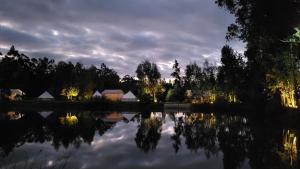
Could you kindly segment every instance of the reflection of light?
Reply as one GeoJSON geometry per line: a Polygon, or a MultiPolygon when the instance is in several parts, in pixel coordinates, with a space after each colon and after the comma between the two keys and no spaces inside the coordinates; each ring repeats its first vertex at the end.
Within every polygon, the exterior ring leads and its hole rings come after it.
{"type": "Polygon", "coordinates": [[[22,113],[12,112],[7,112],[8,117],[9,115],[10,120],[17,120],[23,117],[24,115],[22,113]]]}
{"type": "Polygon", "coordinates": [[[290,165],[294,164],[293,163],[297,158],[297,137],[294,132],[293,132],[289,130],[285,131],[284,129],[283,134],[283,144],[284,150],[290,161],[290,165]]]}
{"type": "Polygon", "coordinates": [[[192,124],[198,122],[204,122],[204,127],[207,128],[211,128],[216,127],[216,118],[214,114],[213,113],[209,114],[199,113],[192,113],[186,120],[185,122],[187,123],[191,123],[192,124]]]}
{"type": "Polygon", "coordinates": [[[71,113],[67,113],[66,117],[60,117],[60,120],[61,124],[70,126],[74,125],[78,123],[78,119],[75,115],[71,115],[71,113]]]}
{"type": "Polygon", "coordinates": [[[152,119],[157,118],[162,118],[162,113],[160,112],[151,112],[150,118],[152,119]]]}
{"type": "Polygon", "coordinates": [[[52,166],[53,165],[53,161],[51,160],[50,159],[47,163],[47,166],[52,166]]]}
{"type": "Polygon", "coordinates": [[[176,119],[177,118],[181,118],[185,117],[185,114],[181,112],[179,112],[175,114],[176,119]]]}

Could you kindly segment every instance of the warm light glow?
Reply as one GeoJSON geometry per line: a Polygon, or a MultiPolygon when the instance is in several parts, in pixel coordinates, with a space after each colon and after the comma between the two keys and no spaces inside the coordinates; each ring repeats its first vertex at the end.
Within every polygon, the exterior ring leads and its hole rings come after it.
{"type": "Polygon", "coordinates": [[[274,90],[278,89],[280,91],[281,101],[282,105],[286,107],[297,108],[297,104],[295,96],[295,89],[293,84],[289,82],[286,83],[280,82],[275,86],[273,87],[273,91],[274,90]]]}
{"type": "Polygon", "coordinates": [[[68,100],[73,100],[75,96],[76,97],[77,97],[79,93],[79,89],[75,87],[68,87],[70,88],[66,88],[62,89],[61,95],[66,96],[68,100]]]}
{"type": "Polygon", "coordinates": [[[68,114],[64,117],[60,117],[60,120],[61,124],[69,126],[72,126],[78,123],[78,119],[76,115],[72,115],[71,113],[66,113],[68,114]]]}
{"type": "Polygon", "coordinates": [[[237,101],[236,95],[234,93],[230,93],[228,96],[228,101],[232,103],[236,103],[237,101]]]}
{"type": "Polygon", "coordinates": [[[203,122],[204,126],[202,127],[207,128],[212,128],[216,127],[216,123],[217,121],[216,117],[213,113],[209,114],[199,113],[192,113],[190,116],[185,119],[185,122],[191,124],[193,124],[197,122],[203,122]]]}
{"type": "Polygon", "coordinates": [[[297,158],[297,137],[294,132],[290,131],[291,130],[287,130],[285,131],[284,129],[283,134],[283,146],[285,154],[287,155],[290,161],[290,165],[293,165],[293,163],[297,158]]]}
{"type": "Polygon", "coordinates": [[[213,91],[206,91],[204,94],[197,96],[194,97],[192,101],[192,103],[208,103],[213,104],[216,100],[216,96],[217,96],[215,92],[213,91]]]}
{"type": "Polygon", "coordinates": [[[7,112],[8,117],[9,115],[10,120],[17,120],[23,117],[24,115],[25,114],[14,112],[7,112]]]}

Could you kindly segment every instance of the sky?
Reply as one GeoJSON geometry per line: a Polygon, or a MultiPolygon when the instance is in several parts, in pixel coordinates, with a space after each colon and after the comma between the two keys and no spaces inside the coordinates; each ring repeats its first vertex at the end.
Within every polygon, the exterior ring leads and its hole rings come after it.
{"type": "MultiPolygon", "coordinates": [[[[225,37],[228,26],[234,22],[234,17],[214,3],[214,0],[0,0],[0,51],[5,54],[11,45],[15,45],[16,49],[29,56],[36,57],[46,57],[61,61],[80,62],[88,66],[92,64],[98,66],[103,63],[117,71],[119,75],[123,76],[127,74],[134,75],[137,65],[146,59],[157,64],[163,77],[169,77],[175,58],[183,69],[188,64],[194,62],[201,64],[206,59],[217,66],[220,62],[220,50],[226,42],[225,37]]],[[[235,49],[241,53],[244,49],[244,43],[236,41],[228,43],[235,49]]]]}

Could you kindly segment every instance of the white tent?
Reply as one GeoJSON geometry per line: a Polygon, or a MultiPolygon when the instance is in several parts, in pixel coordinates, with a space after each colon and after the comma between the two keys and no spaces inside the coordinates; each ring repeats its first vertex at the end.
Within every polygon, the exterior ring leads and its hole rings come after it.
{"type": "Polygon", "coordinates": [[[138,100],[134,94],[130,91],[128,92],[124,95],[123,94],[122,101],[125,102],[137,102],[138,100]]]}
{"type": "Polygon", "coordinates": [[[97,90],[92,96],[92,98],[98,98],[102,97],[102,96],[97,90]]]}
{"type": "Polygon", "coordinates": [[[54,99],[54,98],[51,94],[46,91],[37,98],[42,99],[54,99]]]}

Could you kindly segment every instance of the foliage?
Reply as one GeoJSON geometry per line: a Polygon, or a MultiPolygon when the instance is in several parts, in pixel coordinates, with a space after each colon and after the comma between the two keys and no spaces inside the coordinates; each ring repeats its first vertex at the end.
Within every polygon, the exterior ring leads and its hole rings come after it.
{"type": "Polygon", "coordinates": [[[71,87],[73,86],[67,88],[63,88],[61,94],[61,95],[67,97],[68,100],[74,100],[74,98],[76,98],[78,96],[79,92],[79,88],[75,87],[71,87]]]}
{"type": "Polygon", "coordinates": [[[101,91],[108,88],[112,89],[120,87],[119,77],[115,70],[108,68],[104,63],[97,67],[93,65],[87,68],[83,65],[79,63],[74,64],[70,62],[65,62],[61,61],[57,63],[47,58],[30,58],[24,54],[20,53],[13,45],[8,52],[0,60],[0,89],[6,89],[19,88],[26,93],[26,96],[30,98],[38,96],[46,90],[54,94],[55,97],[59,97],[63,88],[67,88],[71,86],[77,86],[81,92],[78,96],[88,99],[93,91],[97,90],[101,91]]]}
{"type": "Polygon", "coordinates": [[[155,63],[151,63],[147,60],[138,65],[136,72],[137,76],[140,81],[141,87],[142,85],[143,90],[142,94],[148,94],[152,97],[154,102],[157,102],[157,100],[156,96],[158,92],[163,92],[163,89],[160,80],[161,75],[155,63]]]}
{"type": "Polygon", "coordinates": [[[230,46],[226,45],[222,48],[221,53],[221,64],[223,64],[219,67],[218,76],[217,74],[218,84],[219,86],[221,91],[226,94],[225,95],[225,99],[226,97],[229,102],[235,102],[236,100],[236,95],[239,94],[241,95],[240,90],[241,92],[241,85],[243,84],[244,76],[244,62],[241,55],[234,52],[234,51],[230,46]]]}
{"type": "Polygon", "coordinates": [[[300,13],[299,14],[300,2],[293,0],[287,0],[283,1],[277,0],[271,0],[257,1],[251,0],[247,1],[241,0],[216,0],[215,2],[221,7],[223,7],[236,17],[235,23],[231,24],[228,28],[226,39],[231,40],[237,38],[245,42],[246,43],[245,60],[247,60],[243,78],[244,76],[244,82],[241,87],[244,100],[252,102],[263,103],[270,98],[273,98],[269,96],[274,94],[269,89],[273,82],[275,81],[279,83],[287,83],[287,80],[292,81],[295,88],[296,99],[298,99],[298,86],[295,75],[299,72],[299,47],[295,43],[299,37],[299,31],[298,27],[295,34],[293,29],[298,26],[300,13]],[[288,53],[291,60],[292,66],[286,63],[288,62],[287,55],[288,53]],[[279,79],[274,79],[270,80],[268,76],[275,77],[279,77],[279,79]],[[281,77],[285,77],[285,80],[281,81],[281,77]],[[293,76],[287,75],[293,73],[293,76]]]}

